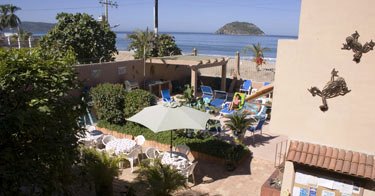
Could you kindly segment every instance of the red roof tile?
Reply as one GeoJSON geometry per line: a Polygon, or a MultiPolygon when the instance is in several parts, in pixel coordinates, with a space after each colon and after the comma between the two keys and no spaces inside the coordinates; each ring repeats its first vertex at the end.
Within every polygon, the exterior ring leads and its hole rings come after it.
{"type": "Polygon", "coordinates": [[[296,141],[291,141],[290,146],[288,151],[287,160],[297,163],[304,164],[312,166],[335,171],[335,172],[347,174],[358,177],[366,178],[370,179],[375,180],[375,158],[373,155],[369,155],[357,152],[348,151],[340,149],[313,144],[296,141]]]}

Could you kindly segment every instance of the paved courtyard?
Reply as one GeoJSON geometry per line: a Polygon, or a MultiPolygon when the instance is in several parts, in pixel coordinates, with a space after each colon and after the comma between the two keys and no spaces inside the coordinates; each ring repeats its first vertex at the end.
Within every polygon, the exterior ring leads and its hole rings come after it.
{"type": "MultiPolygon", "coordinates": [[[[196,184],[190,183],[188,189],[178,191],[175,195],[220,195],[224,196],[239,195],[260,195],[261,187],[268,177],[272,174],[275,169],[274,163],[275,161],[275,156],[276,144],[286,140],[286,137],[274,134],[268,130],[268,125],[266,125],[262,135],[255,135],[255,143],[254,143],[250,132],[247,133],[244,142],[253,153],[253,158],[249,158],[240,164],[234,172],[227,172],[223,165],[219,164],[214,164],[201,160],[199,160],[194,172],[195,176],[196,184]]],[[[120,191],[124,190],[125,184],[129,184],[129,182],[135,183],[134,186],[138,190],[137,195],[146,195],[145,189],[148,187],[144,184],[140,183],[136,183],[137,172],[131,173],[129,168],[125,168],[119,178],[115,183],[115,190],[116,194],[120,195],[120,191]]],[[[192,181],[190,177],[190,182],[192,181]]]]}

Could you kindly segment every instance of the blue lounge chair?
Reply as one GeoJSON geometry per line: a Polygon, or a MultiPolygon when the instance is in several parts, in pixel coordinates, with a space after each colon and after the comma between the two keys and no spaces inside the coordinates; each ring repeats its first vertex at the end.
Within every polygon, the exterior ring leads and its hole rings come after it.
{"type": "Polygon", "coordinates": [[[254,133],[260,131],[261,136],[262,134],[262,129],[265,122],[267,118],[267,114],[261,118],[258,122],[256,126],[251,126],[248,128],[248,132],[249,130],[252,134],[253,142],[255,142],[254,133]]]}
{"type": "Polygon", "coordinates": [[[201,85],[202,97],[203,99],[207,99],[212,100],[213,96],[213,92],[214,93],[211,87],[209,86],[207,86],[201,85]]]}
{"type": "Polygon", "coordinates": [[[243,84],[241,86],[239,91],[242,92],[244,92],[248,94],[249,96],[251,93],[252,85],[252,81],[250,80],[244,80],[243,84]]]}
{"type": "Polygon", "coordinates": [[[169,89],[163,89],[162,91],[161,89],[162,100],[164,103],[168,103],[173,102],[173,99],[171,98],[169,89]]]}
{"type": "Polygon", "coordinates": [[[251,115],[250,114],[250,118],[255,118],[253,119],[259,120],[268,114],[266,114],[268,108],[266,107],[268,106],[263,105],[266,103],[266,99],[262,99],[261,102],[262,105],[261,106],[260,111],[259,109],[258,113],[251,115]]]}
{"type": "Polygon", "coordinates": [[[226,102],[227,98],[227,93],[225,91],[221,91],[215,90],[214,93],[214,98],[211,100],[210,105],[215,107],[216,108],[221,108],[224,103],[226,102]]]}
{"type": "Polygon", "coordinates": [[[265,82],[264,81],[263,86],[266,86],[270,84],[270,82],[265,82]]]}

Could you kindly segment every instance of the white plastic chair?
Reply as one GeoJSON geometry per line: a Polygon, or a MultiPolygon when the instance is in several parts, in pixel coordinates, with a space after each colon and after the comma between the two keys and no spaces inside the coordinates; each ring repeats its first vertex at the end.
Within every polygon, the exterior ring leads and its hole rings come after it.
{"type": "Polygon", "coordinates": [[[145,137],[143,135],[139,135],[134,138],[136,139],[134,139],[137,145],[142,146],[143,145],[145,141],[145,137]]]}
{"type": "Polygon", "coordinates": [[[102,142],[106,147],[106,145],[107,143],[111,141],[117,139],[113,136],[111,135],[107,135],[103,137],[102,142]]]}
{"type": "Polygon", "coordinates": [[[185,169],[181,170],[182,176],[183,174],[186,178],[186,183],[188,183],[189,179],[190,174],[191,175],[193,180],[194,185],[195,185],[195,181],[194,172],[195,166],[196,166],[198,162],[194,162],[192,163],[187,167],[185,169]]]}
{"type": "Polygon", "coordinates": [[[159,157],[160,153],[157,149],[153,147],[150,147],[146,149],[145,153],[147,158],[150,159],[155,159],[159,157]]]}
{"type": "Polygon", "coordinates": [[[135,159],[136,160],[138,160],[139,165],[140,163],[140,161],[138,156],[140,152],[140,148],[136,148],[132,149],[128,154],[125,154],[125,159],[127,159],[130,163],[131,169],[131,173],[133,173],[134,169],[133,167],[135,159]]]}
{"type": "Polygon", "coordinates": [[[190,153],[190,149],[187,145],[183,144],[182,145],[178,145],[175,147],[175,151],[185,154],[186,156],[190,153]]]}
{"type": "Polygon", "coordinates": [[[96,130],[96,127],[91,125],[89,126],[87,126],[86,129],[88,132],[92,132],[92,131],[96,130]]]}

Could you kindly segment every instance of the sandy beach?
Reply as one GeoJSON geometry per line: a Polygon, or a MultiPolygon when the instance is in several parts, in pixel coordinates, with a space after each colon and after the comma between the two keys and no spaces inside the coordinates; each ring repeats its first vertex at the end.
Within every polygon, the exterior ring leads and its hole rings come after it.
{"type": "MultiPolygon", "coordinates": [[[[262,65],[262,69],[261,71],[257,71],[255,63],[250,60],[243,60],[243,58],[240,62],[240,74],[241,78],[246,79],[251,79],[255,81],[262,82],[272,82],[274,79],[275,63],[269,61],[265,63],[267,64],[262,65]]],[[[204,76],[221,77],[221,67],[213,67],[211,68],[206,68],[200,69],[200,74],[204,76]]],[[[132,60],[134,59],[133,54],[133,52],[127,51],[119,51],[119,55],[115,55],[115,61],[123,61],[132,60]]],[[[236,63],[234,58],[230,58],[230,59],[227,66],[227,77],[232,79],[235,68],[236,63]]]]}

